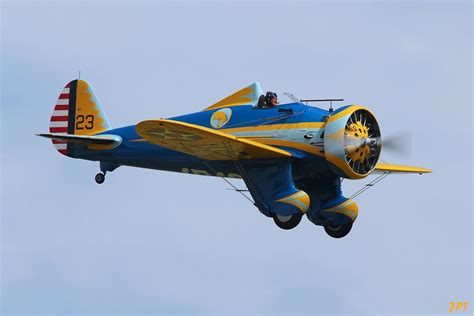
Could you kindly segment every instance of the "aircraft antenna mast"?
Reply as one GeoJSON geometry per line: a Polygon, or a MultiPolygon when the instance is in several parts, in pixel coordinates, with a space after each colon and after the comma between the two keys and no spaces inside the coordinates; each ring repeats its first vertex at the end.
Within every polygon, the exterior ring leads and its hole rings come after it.
{"type": "Polygon", "coordinates": [[[330,99],[302,99],[299,101],[304,102],[307,104],[309,102],[325,102],[329,101],[330,103],[329,113],[331,113],[333,112],[333,108],[332,103],[333,101],[340,102],[345,100],[341,98],[338,99],[332,98],[330,99]]]}

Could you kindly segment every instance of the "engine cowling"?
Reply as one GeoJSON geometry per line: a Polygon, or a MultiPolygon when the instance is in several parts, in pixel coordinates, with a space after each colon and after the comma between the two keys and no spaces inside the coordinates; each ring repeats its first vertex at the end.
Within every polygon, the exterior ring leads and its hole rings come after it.
{"type": "Polygon", "coordinates": [[[369,175],[374,168],[379,158],[381,150],[380,131],[379,126],[374,115],[367,108],[357,105],[350,105],[352,106],[343,107],[333,112],[331,116],[328,118],[324,133],[324,145],[325,157],[331,171],[342,177],[350,179],[360,179],[369,175]]]}

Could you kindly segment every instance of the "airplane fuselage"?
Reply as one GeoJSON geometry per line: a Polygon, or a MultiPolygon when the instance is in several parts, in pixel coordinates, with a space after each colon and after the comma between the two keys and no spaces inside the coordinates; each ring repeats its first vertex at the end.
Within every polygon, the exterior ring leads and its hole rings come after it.
{"type": "MultiPolygon", "coordinates": [[[[325,110],[299,103],[280,104],[273,108],[258,108],[250,105],[234,106],[230,108],[231,114],[225,125],[220,128],[214,128],[211,123],[211,116],[220,109],[199,112],[171,118],[172,120],[184,122],[218,130],[239,137],[245,138],[287,150],[294,156],[293,163],[293,176],[297,179],[327,170],[327,164],[324,158],[323,143],[323,135],[325,120],[330,113],[325,110]]],[[[110,150],[90,150],[83,146],[76,146],[72,157],[102,162],[103,171],[110,171],[119,166],[130,166],[160,170],[203,175],[239,178],[240,176],[234,162],[230,161],[204,161],[196,157],[152,144],[141,138],[136,132],[135,125],[110,130],[101,134],[119,135],[122,139],[120,146],[110,150]]]]}

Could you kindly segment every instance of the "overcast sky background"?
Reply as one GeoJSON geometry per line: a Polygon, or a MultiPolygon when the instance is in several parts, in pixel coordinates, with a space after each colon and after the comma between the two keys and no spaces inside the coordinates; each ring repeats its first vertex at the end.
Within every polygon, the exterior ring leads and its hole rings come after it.
{"type": "MultiPolygon", "coordinates": [[[[192,2],[167,3],[23,2],[3,1],[1,5],[1,127],[2,185],[1,208],[1,314],[111,315],[164,314],[393,314],[447,314],[450,301],[469,301],[473,309],[472,260],[472,5],[470,1],[421,2],[263,2],[255,3],[192,2]],[[186,175],[124,167],[108,174],[105,185],[94,184],[98,163],[69,159],[56,152],[50,142],[33,134],[48,131],[48,122],[59,93],[67,82],[77,77],[78,69],[93,86],[114,128],[144,120],[198,111],[253,81],[260,81],[264,90],[289,91],[302,98],[343,97],[347,104],[364,104],[375,112],[384,136],[406,131],[412,132],[412,154],[408,157],[382,152],[385,161],[432,167],[434,174],[391,176],[358,198],[360,214],[349,236],[338,241],[306,219],[293,231],[283,231],[238,194],[228,190],[222,179],[186,175]]],[[[345,181],[342,188],[348,196],[369,181],[345,181]]]]}

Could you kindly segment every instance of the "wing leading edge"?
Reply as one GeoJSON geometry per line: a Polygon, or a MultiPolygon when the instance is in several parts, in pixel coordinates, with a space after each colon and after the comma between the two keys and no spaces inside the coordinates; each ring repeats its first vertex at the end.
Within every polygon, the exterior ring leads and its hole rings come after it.
{"type": "Polygon", "coordinates": [[[419,167],[403,165],[399,165],[382,163],[378,163],[374,168],[374,172],[383,172],[404,173],[416,173],[421,174],[426,173],[430,173],[433,171],[430,169],[419,167]]]}
{"type": "Polygon", "coordinates": [[[292,156],[289,152],[250,140],[241,138],[222,132],[196,125],[178,121],[161,119],[163,120],[151,120],[143,121],[137,124],[136,129],[137,133],[144,139],[151,143],[180,152],[208,160],[231,160],[254,159],[288,158],[292,156]]]}

